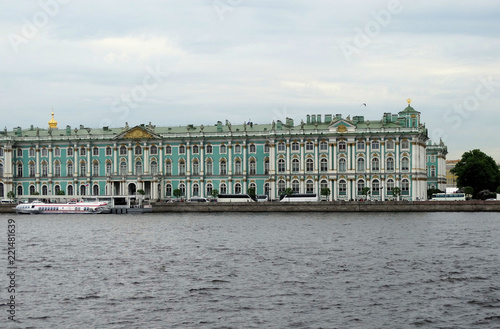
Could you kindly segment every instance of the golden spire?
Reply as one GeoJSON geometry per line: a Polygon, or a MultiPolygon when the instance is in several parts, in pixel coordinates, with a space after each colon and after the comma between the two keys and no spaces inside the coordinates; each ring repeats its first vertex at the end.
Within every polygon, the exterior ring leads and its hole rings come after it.
{"type": "Polygon", "coordinates": [[[48,122],[49,126],[49,128],[56,129],[57,127],[57,120],[56,122],[54,118],[54,114],[53,110],[51,114],[52,116],[52,117],[50,121],[48,122]]]}
{"type": "Polygon", "coordinates": [[[410,104],[412,100],[409,98],[407,100],[408,105],[410,105],[410,104]]]}

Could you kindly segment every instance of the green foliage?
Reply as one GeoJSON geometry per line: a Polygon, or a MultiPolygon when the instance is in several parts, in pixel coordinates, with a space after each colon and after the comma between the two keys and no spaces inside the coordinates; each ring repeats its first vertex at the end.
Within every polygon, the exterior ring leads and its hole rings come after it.
{"type": "Polygon", "coordinates": [[[252,187],[247,189],[247,193],[255,202],[256,198],[256,193],[255,188],[252,187]]]}
{"type": "Polygon", "coordinates": [[[467,186],[472,187],[475,193],[475,197],[480,191],[489,190],[494,190],[500,183],[500,173],[494,159],[477,149],[474,150],[470,151],[463,154],[461,159],[451,171],[451,172],[457,176],[457,186],[460,188],[467,186]]]}
{"type": "Polygon", "coordinates": [[[213,198],[217,198],[219,194],[219,191],[216,189],[212,189],[211,194],[211,195],[213,198]]]}
{"type": "Polygon", "coordinates": [[[178,198],[182,196],[183,194],[181,189],[174,189],[173,194],[176,198],[178,198]]]}
{"type": "Polygon", "coordinates": [[[37,191],[34,192],[29,194],[34,195],[39,195],[39,192],[37,191]]]}
{"type": "Polygon", "coordinates": [[[293,192],[292,188],[286,188],[284,192],[282,193],[286,196],[290,196],[294,193],[293,192]]]}
{"type": "Polygon", "coordinates": [[[431,199],[433,195],[434,194],[439,193],[443,193],[445,192],[439,189],[428,189],[427,192],[427,199],[431,199]]]}
{"type": "Polygon", "coordinates": [[[474,189],[470,186],[465,186],[463,190],[467,197],[468,196],[472,196],[474,192],[474,189]]]}
{"type": "Polygon", "coordinates": [[[401,189],[399,187],[395,187],[392,189],[392,193],[395,198],[398,199],[401,194],[401,189]]]}
{"type": "Polygon", "coordinates": [[[65,192],[63,190],[59,190],[56,194],[57,195],[65,195],[65,192]]]}
{"type": "Polygon", "coordinates": [[[137,194],[140,195],[145,195],[146,194],[144,190],[143,189],[139,189],[138,191],[137,189],[137,194]]]}
{"type": "Polygon", "coordinates": [[[9,191],[7,194],[7,197],[12,200],[13,199],[15,198],[15,193],[13,191],[9,191]]]}
{"type": "Polygon", "coordinates": [[[370,188],[368,187],[364,187],[360,192],[360,194],[366,196],[370,194],[370,188]]]}

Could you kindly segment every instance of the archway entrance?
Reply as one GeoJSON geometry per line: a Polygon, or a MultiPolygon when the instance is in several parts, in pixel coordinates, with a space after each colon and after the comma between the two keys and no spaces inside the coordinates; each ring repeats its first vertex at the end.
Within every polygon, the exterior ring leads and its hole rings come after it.
{"type": "Polygon", "coordinates": [[[135,183],[130,183],[128,186],[128,194],[131,195],[135,195],[136,191],[136,187],[135,183]]]}

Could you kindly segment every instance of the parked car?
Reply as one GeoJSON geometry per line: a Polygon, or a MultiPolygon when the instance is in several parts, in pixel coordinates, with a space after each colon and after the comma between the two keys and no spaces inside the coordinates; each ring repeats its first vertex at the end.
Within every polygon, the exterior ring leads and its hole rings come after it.
{"type": "Polygon", "coordinates": [[[205,198],[201,197],[193,197],[187,200],[189,202],[207,202],[209,201],[205,198]]]}
{"type": "Polygon", "coordinates": [[[256,201],[259,202],[267,202],[268,200],[268,196],[266,195],[257,195],[256,197],[256,201]]]}

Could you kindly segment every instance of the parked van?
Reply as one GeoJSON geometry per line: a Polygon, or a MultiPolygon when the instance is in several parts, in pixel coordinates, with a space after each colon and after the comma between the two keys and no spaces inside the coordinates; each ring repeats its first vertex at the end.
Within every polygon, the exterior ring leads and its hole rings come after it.
{"type": "Polygon", "coordinates": [[[256,201],[259,202],[267,202],[268,200],[268,196],[266,195],[257,195],[256,197],[256,201]]]}

